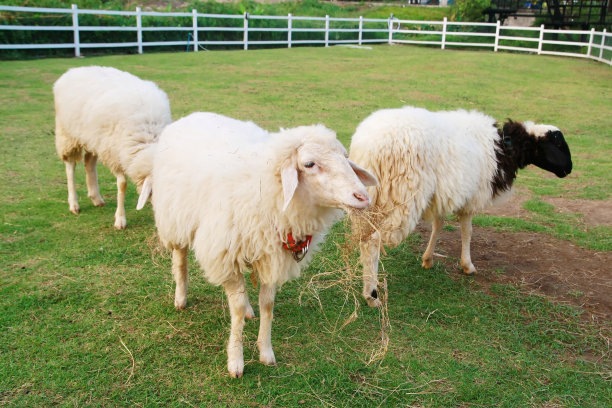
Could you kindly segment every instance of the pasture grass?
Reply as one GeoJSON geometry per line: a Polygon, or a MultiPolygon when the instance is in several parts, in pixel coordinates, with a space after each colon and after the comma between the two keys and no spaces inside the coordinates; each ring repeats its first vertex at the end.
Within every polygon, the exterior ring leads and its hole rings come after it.
{"type": "MultiPolygon", "coordinates": [[[[549,195],[609,199],[612,174],[610,168],[612,101],[612,72],[608,66],[589,61],[510,54],[380,46],[371,50],[337,47],[255,51],[182,53],[4,62],[0,65],[0,215],[0,406],[342,406],[346,407],[399,406],[610,407],[610,322],[586,324],[579,310],[501,284],[484,291],[474,281],[438,264],[431,270],[422,270],[418,255],[409,249],[421,238],[415,234],[381,259],[388,287],[387,353],[380,359],[370,359],[381,348],[381,311],[362,306],[358,275],[342,286],[333,284],[342,277],[344,225],[336,225],[318,257],[299,280],[286,284],[278,294],[272,335],[278,367],[267,367],[257,363],[257,319],[245,327],[245,376],[237,381],[226,376],[226,347],[230,318],[222,289],[208,285],[191,258],[189,308],[181,312],[174,310],[169,255],[157,245],[151,207],[135,212],[136,192],[132,183],[128,187],[127,231],[115,231],[112,226],[116,202],[114,178],[103,166],[99,169],[101,190],[108,206],[95,209],[86,196],[82,164],[77,174],[82,214],[74,217],[67,209],[64,167],[54,152],[52,84],[67,68],[83,65],[110,65],[158,83],[169,94],[175,119],[196,110],[213,111],[255,122],[269,129],[321,122],[334,129],[347,146],[357,124],[373,110],[412,104],[432,109],[477,108],[499,119],[532,120],[560,126],[572,150],[576,170],[563,181],[531,168],[519,172],[518,183],[535,197],[525,205],[534,216],[527,220],[502,221],[519,230],[534,228],[589,247],[600,244],[593,234],[576,235],[583,226],[570,215],[561,215],[539,198],[549,195]]],[[[257,314],[256,289],[248,287],[257,314]]]]}

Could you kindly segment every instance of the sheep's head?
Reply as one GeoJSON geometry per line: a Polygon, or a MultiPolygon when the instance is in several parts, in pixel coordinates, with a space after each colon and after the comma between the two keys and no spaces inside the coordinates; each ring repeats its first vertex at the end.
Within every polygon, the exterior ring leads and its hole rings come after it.
{"type": "Polygon", "coordinates": [[[536,139],[536,150],[531,163],[545,170],[549,171],[562,178],[571,173],[572,169],[571,153],[562,133],[559,129],[552,125],[535,124],[531,122],[524,122],[525,130],[536,139]]]}
{"type": "Polygon", "coordinates": [[[365,187],[379,184],[374,176],[348,159],[347,151],[337,139],[334,132],[321,125],[300,127],[283,131],[282,135],[285,140],[293,138],[298,140],[290,153],[283,162],[281,168],[281,178],[284,200],[283,211],[287,208],[292,200],[299,196],[299,200],[315,206],[348,209],[363,209],[371,203],[365,187]]]}

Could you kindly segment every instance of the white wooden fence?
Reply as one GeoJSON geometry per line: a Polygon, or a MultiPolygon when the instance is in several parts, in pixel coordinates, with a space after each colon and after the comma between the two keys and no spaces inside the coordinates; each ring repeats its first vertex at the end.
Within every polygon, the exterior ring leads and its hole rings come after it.
{"type": "Polygon", "coordinates": [[[386,43],[393,44],[417,44],[441,47],[473,47],[490,48],[494,51],[505,50],[594,59],[612,66],[612,33],[583,30],[558,30],[546,29],[542,24],[539,28],[504,26],[499,23],[477,23],[442,21],[424,21],[402,20],[390,16],[386,19],[347,18],[286,16],[232,15],[198,13],[194,8],[191,13],[183,12],[174,13],[143,11],[139,8],[133,11],[87,10],[72,5],[72,9],[0,6],[0,13],[46,13],[72,15],[72,25],[58,26],[35,26],[0,24],[0,30],[43,31],[63,31],[72,32],[72,42],[61,43],[11,44],[0,44],[0,50],[53,49],[74,49],[75,56],[81,56],[81,49],[120,47],[135,48],[142,54],[144,47],[183,46],[196,52],[202,47],[213,46],[237,46],[246,50],[251,46],[333,45],[342,44],[386,43]],[[95,31],[130,31],[135,33],[135,41],[94,43],[81,41],[81,33],[95,31]],[[90,26],[79,23],[79,15],[118,16],[134,17],[134,26],[90,26]],[[178,17],[191,19],[191,26],[172,27],[143,26],[143,17],[178,17]],[[185,40],[175,41],[143,41],[143,33],[161,31],[185,32],[185,40]],[[241,40],[215,41],[206,39],[208,32],[233,32],[242,34],[241,40]],[[249,33],[287,33],[283,40],[249,40],[249,33]],[[277,20],[286,21],[286,26],[266,27],[248,26],[251,20],[277,20]],[[236,23],[228,26],[200,26],[197,19],[218,19],[236,23]],[[294,33],[314,33],[319,38],[294,39],[294,33]],[[329,38],[333,33],[343,33],[344,38],[329,38]],[[558,40],[559,36],[572,37],[566,40],[558,40]]]}
{"type": "Polygon", "coordinates": [[[527,52],[548,55],[567,56],[581,58],[589,58],[612,65],[612,35],[605,30],[598,32],[594,29],[588,30],[568,30],[546,29],[544,25],[534,27],[502,26],[499,20],[495,23],[481,23],[451,22],[444,18],[443,22],[435,21],[393,20],[393,31],[394,37],[390,36],[390,42],[397,43],[438,45],[443,49],[450,46],[490,48],[494,51],[503,50],[527,52]],[[401,39],[401,34],[428,36],[440,36],[438,40],[401,39]],[[547,45],[564,46],[574,51],[544,49],[547,45]],[[466,39],[475,37],[486,39],[481,42],[471,42],[466,39]],[[574,36],[571,40],[557,40],[557,36],[574,36]],[[575,40],[574,37],[586,37],[588,41],[575,40]],[[458,36],[460,40],[452,40],[458,36]],[[527,33],[521,36],[520,32],[527,33]],[[464,30],[469,27],[469,31],[464,30]]]}

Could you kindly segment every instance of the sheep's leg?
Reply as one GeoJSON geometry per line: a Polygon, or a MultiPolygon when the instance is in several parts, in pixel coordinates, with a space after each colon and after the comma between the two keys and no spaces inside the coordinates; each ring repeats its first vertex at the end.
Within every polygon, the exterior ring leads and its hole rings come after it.
{"type": "Polygon", "coordinates": [[[461,228],[462,245],[461,260],[461,266],[465,274],[472,274],[476,272],[475,268],[471,261],[470,249],[470,245],[472,234],[472,215],[463,215],[459,216],[461,228]]]}
{"type": "Polygon", "coordinates": [[[365,240],[360,243],[360,260],[363,267],[363,296],[370,307],[377,307],[381,305],[380,299],[378,299],[377,286],[378,265],[380,253],[378,233],[374,233],[365,240]]]}
{"type": "Polygon", "coordinates": [[[253,309],[248,299],[248,295],[246,291],[245,290],[246,302],[246,306],[245,319],[250,320],[255,318],[255,314],[253,309]]]}
{"type": "Polygon", "coordinates": [[[86,152],[84,156],[84,164],[86,172],[86,181],[88,192],[88,196],[92,202],[96,206],[104,206],[105,203],[100,194],[98,182],[97,167],[97,155],[89,152],[86,152]]]}
{"type": "Polygon", "coordinates": [[[69,210],[74,214],[79,214],[80,208],[78,202],[78,196],[76,190],[75,174],[75,170],[76,162],[72,161],[66,161],[65,163],[67,179],[68,194],[69,210]]]}
{"type": "Polygon", "coordinates": [[[118,190],[117,199],[117,209],[115,215],[115,223],[114,225],[116,229],[125,229],[127,224],[126,220],[125,209],[125,198],[127,187],[127,182],[125,174],[116,174],[117,180],[117,186],[118,190]]]}
{"type": "Polygon", "coordinates": [[[276,361],[271,342],[271,328],[273,317],[273,312],[275,293],[276,289],[274,285],[269,285],[261,283],[260,287],[259,298],[260,320],[260,326],[257,344],[260,352],[260,362],[261,362],[267,365],[275,365],[276,361]]]}
{"type": "Polygon", "coordinates": [[[432,229],[430,239],[427,247],[422,257],[422,267],[428,269],[433,267],[434,261],[433,262],[435,248],[438,237],[441,230],[443,226],[444,220],[442,217],[435,217],[432,223],[432,229]]]}
{"type": "Polygon", "coordinates": [[[181,310],[186,307],[187,300],[188,278],[188,262],[187,260],[188,248],[172,248],[172,271],[176,284],[174,306],[175,304],[176,309],[181,310]]]}
{"type": "Polygon", "coordinates": [[[244,369],[243,346],[243,330],[245,322],[245,316],[248,302],[244,280],[241,276],[232,280],[227,281],[223,284],[228,300],[231,318],[231,328],[228,346],[228,370],[231,377],[238,378],[242,376],[244,369]]]}

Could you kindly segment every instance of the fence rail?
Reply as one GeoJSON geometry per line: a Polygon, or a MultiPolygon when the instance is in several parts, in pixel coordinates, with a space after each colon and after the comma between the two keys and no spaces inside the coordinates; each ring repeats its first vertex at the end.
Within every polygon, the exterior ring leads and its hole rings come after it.
{"type": "Polygon", "coordinates": [[[195,52],[206,46],[238,46],[246,50],[251,46],[322,45],[380,43],[438,46],[442,49],[449,47],[473,47],[490,48],[495,52],[502,50],[593,59],[612,66],[612,33],[583,30],[556,30],[539,27],[525,27],[503,26],[499,23],[479,23],[440,21],[401,20],[391,16],[386,19],[315,17],[294,16],[290,13],[286,16],[234,15],[198,13],[195,9],[190,12],[164,12],[142,11],[140,7],[133,11],[89,10],[72,5],[71,9],[4,6],[0,6],[0,13],[50,13],[71,16],[73,25],[54,26],[0,24],[0,31],[59,31],[72,32],[72,42],[23,44],[8,43],[0,44],[0,50],[57,49],[74,49],[74,56],[81,56],[81,49],[106,48],[134,48],[141,54],[145,47],[185,46],[195,52]],[[135,38],[125,42],[81,42],[81,33],[98,32],[122,32],[135,32],[135,38]],[[78,18],[85,15],[134,17],[133,26],[104,26],[83,24],[78,18]],[[190,19],[185,26],[143,26],[143,17],[176,17],[190,19]],[[186,40],[162,41],[145,41],[142,34],[152,32],[183,32],[186,40]],[[212,33],[225,33],[241,36],[230,40],[213,40],[205,38],[212,33]],[[249,33],[263,34],[276,33],[276,39],[249,39],[249,33]],[[256,21],[276,21],[276,27],[257,27],[256,21]],[[201,25],[198,19],[205,19],[225,24],[225,26],[201,25]],[[295,34],[314,33],[314,38],[296,39],[295,34]],[[284,38],[278,39],[280,33],[284,38]]]}

